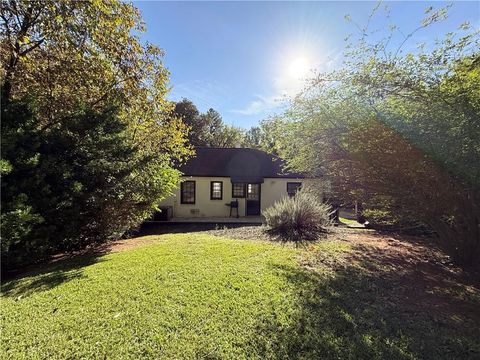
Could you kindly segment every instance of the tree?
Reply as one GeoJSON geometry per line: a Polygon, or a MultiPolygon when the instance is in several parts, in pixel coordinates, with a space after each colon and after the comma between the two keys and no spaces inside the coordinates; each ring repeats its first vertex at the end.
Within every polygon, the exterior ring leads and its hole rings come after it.
{"type": "Polygon", "coordinates": [[[207,131],[205,136],[207,144],[212,144],[213,141],[215,141],[215,136],[222,131],[224,126],[223,120],[219,112],[211,108],[205,113],[201,115],[207,127],[207,131]]]}
{"type": "Polygon", "coordinates": [[[368,30],[363,28],[360,39],[350,47],[344,69],[328,74],[321,74],[312,83],[309,91],[297,98],[282,118],[285,122],[277,140],[279,151],[288,159],[290,167],[315,174],[323,173],[330,179],[337,194],[348,200],[360,199],[367,202],[380,197],[388,200],[390,207],[404,218],[416,218],[433,229],[439,242],[458,263],[469,265],[478,264],[480,257],[480,208],[480,150],[478,146],[480,110],[480,75],[479,34],[463,24],[458,33],[450,34],[430,48],[420,46],[418,52],[403,54],[402,45],[418,31],[446,17],[446,9],[433,12],[429,8],[427,17],[419,28],[391,49],[396,28],[392,28],[392,35],[376,43],[368,43],[368,30]]]}
{"type": "Polygon", "coordinates": [[[285,129],[285,118],[282,116],[273,116],[261,121],[258,127],[253,127],[244,134],[242,146],[247,147],[256,148],[273,154],[278,155],[277,145],[280,144],[279,139],[283,137],[285,129]]]}
{"type": "Polygon", "coordinates": [[[201,115],[205,120],[205,122],[208,126],[208,130],[205,142],[207,146],[214,147],[236,147],[240,146],[243,137],[243,133],[241,129],[233,126],[226,125],[223,120],[220,114],[214,109],[210,108],[206,113],[201,115]]]}
{"type": "Polygon", "coordinates": [[[188,138],[190,143],[195,146],[206,146],[206,137],[208,136],[207,129],[208,124],[206,119],[202,116],[200,114],[197,108],[193,102],[185,98],[175,104],[174,115],[182,120],[185,125],[189,128],[188,138]]]}
{"type": "Polygon", "coordinates": [[[192,153],[186,138],[187,126],[172,114],[174,104],[166,99],[168,88],[168,72],[162,64],[163,53],[157,46],[141,42],[137,34],[145,30],[138,10],[130,4],[115,0],[91,1],[21,1],[11,0],[0,3],[0,36],[2,123],[2,266],[16,266],[44,258],[56,251],[68,251],[117,236],[136,226],[152,212],[161,198],[167,196],[178,180],[178,173],[174,168],[192,153]]]}
{"type": "Polygon", "coordinates": [[[7,107],[3,106],[1,110],[1,141],[2,163],[1,201],[2,207],[1,218],[2,230],[1,253],[2,270],[23,263],[33,254],[46,254],[48,245],[33,238],[27,244],[25,240],[32,235],[34,227],[44,222],[43,218],[34,207],[29,197],[29,191],[25,188],[31,188],[36,193],[43,193],[46,189],[40,185],[45,176],[37,172],[34,177],[29,170],[38,165],[38,150],[40,146],[37,134],[37,126],[28,102],[24,103],[13,103],[7,107]],[[15,177],[15,181],[9,181],[15,177]]]}
{"type": "Polygon", "coordinates": [[[209,146],[226,148],[227,147],[240,147],[243,139],[243,132],[240,128],[233,126],[228,125],[224,125],[214,134],[212,134],[212,138],[210,142],[209,146]]]}
{"type": "Polygon", "coordinates": [[[25,96],[32,96],[39,102],[36,111],[41,121],[39,125],[47,129],[66,119],[85,104],[100,111],[120,97],[124,100],[119,114],[126,122],[133,139],[152,155],[160,149],[170,155],[172,161],[181,160],[190,153],[181,139],[175,140],[185,130],[180,122],[172,120],[173,105],[166,98],[168,87],[168,72],[162,64],[163,51],[156,46],[148,43],[142,43],[136,33],[145,31],[139,10],[130,4],[116,0],[94,1],[70,1],[66,2],[50,1],[31,1],[11,0],[1,2],[0,14],[1,24],[0,57],[2,61],[2,101],[3,105],[14,99],[21,99],[25,96]]]}
{"type": "Polygon", "coordinates": [[[11,267],[42,259],[55,252],[77,250],[91,244],[118,237],[145,219],[162,199],[172,191],[179,179],[179,172],[167,166],[164,162],[152,157],[132,142],[127,130],[127,125],[118,115],[118,105],[101,112],[87,108],[79,109],[76,114],[47,132],[39,129],[33,102],[27,101],[13,101],[6,108],[2,108],[2,157],[11,167],[2,180],[2,266],[11,267]]]}
{"type": "Polygon", "coordinates": [[[251,127],[245,134],[243,142],[243,146],[249,148],[253,148],[260,149],[261,147],[261,131],[260,127],[251,127]]]}
{"type": "Polygon", "coordinates": [[[197,146],[220,147],[238,147],[242,142],[243,134],[242,130],[233,126],[229,126],[225,124],[219,112],[211,108],[205,113],[200,114],[197,108],[192,101],[184,98],[175,105],[174,115],[181,119],[185,125],[189,127],[189,140],[192,145],[197,146]]]}

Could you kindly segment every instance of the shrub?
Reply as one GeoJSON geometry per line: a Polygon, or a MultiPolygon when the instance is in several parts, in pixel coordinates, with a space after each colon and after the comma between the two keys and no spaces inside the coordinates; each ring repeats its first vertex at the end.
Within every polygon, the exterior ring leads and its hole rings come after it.
{"type": "Polygon", "coordinates": [[[286,197],[269,208],[262,212],[268,227],[268,233],[275,236],[282,241],[288,241],[299,242],[317,240],[322,233],[326,233],[331,225],[331,221],[329,218],[330,206],[322,203],[318,199],[311,191],[302,190],[292,197],[286,197]]]}
{"type": "Polygon", "coordinates": [[[393,215],[391,211],[386,210],[371,208],[373,209],[367,209],[363,210],[362,214],[369,222],[373,224],[388,225],[393,225],[398,223],[399,219],[393,215]]]}
{"type": "Polygon", "coordinates": [[[177,171],[170,167],[168,159],[159,150],[157,156],[152,156],[142,148],[133,144],[127,130],[127,124],[119,117],[115,106],[101,112],[82,107],[68,119],[47,130],[42,128],[39,119],[35,114],[35,103],[29,99],[13,102],[2,108],[1,138],[2,168],[1,198],[2,202],[1,223],[2,227],[1,256],[2,269],[15,269],[45,259],[57,252],[75,251],[92,244],[118,237],[139,224],[149,215],[161,199],[167,195],[176,184],[179,176],[177,171]]]}

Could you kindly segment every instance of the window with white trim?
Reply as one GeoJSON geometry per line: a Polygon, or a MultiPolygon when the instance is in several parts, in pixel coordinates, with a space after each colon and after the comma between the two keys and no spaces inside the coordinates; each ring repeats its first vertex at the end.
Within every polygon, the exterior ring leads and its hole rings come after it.
{"type": "Polygon", "coordinates": [[[223,182],[221,181],[213,181],[211,182],[210,195],[210,199],[213,200],[222,200],[223,196],[223,182]]]}
{"type": "Polygon", "coordinates": [[[190,181],[185,181],[181,183],[181,204],[195,204],[195,185],[196,185],[195,181],[188,180],[190,181]]]}

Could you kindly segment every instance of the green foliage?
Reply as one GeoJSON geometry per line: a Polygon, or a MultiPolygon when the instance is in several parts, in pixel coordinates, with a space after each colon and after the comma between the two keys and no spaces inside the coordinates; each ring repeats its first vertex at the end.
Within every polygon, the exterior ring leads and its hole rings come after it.
{"type": "Polygon", "coordinates": [[[284,131],[278,132],[275,146],[293,169],[308,172],[314,176],[324,174],[331,180],[334,193],[346,202],[358,200],[371,204],[374,199],[391,198],[391,206],[401,221],[413,219],[428,225],[438,236],[438,241],[455,260],[464,264],[476,264],[480,259],[480,233],[478,227],[480,219],[480,156],[478,120],[480,116],[480,53],[480,33],[464,26],[428,47],[420,44],[416,53],[404,53],[403,45],[423,28],[448,16],[445,8],[430,13],[417,30],[405,36],[394,26],[386,39],[369,44],[369,29],[363,29],[358,40],[350,44],[343,69],[329,74],[322,74],[312,81],[308,91],[296,98],[291,107],[278,121],[284,131]]]}
{"type": "Polygon", "coordinates": [[[305,190],[301,190],[292,197],[286,197],[279,201],[269,208],[265,209],[262,213],[269,228],[268,232],[273,235],[278,237],[281,241],[292,241],[298,243],[309,241],[317,240],[322,233],[326,233],[331,223],[329,216],[330,206],[322,203],[309,191],[305,190]]]}
{"type": "Polygon", "coordinates": [[[39,128],[39,120],[29,100],[11,103],[2,109],[2,156],[11,166],[10,172],[2,176],[2,267],[7,268],[16,267],[45,258],[55,252],[77,250],[90,244],[121,236],[129,229],[137,225],[149,215],[159,201],[171,191],[179,179],[177,171],[170,168],[169,157],[159,152],[156,157],[151,157],[132,141],[127,130],[127,124],[120,118],[116,107],[99,112],[86,108],[46,131],[39,128]]]}
{"type": "Polygon", "coordinates": [[[364,209],[362,215],[367,219],[369,223],[373,224],[388,225],[393,225],[397,223],[400,219],[395,214],[390,211],[383,209],[364,209]]]}
{"type": "Polygon", "coordinates": [[[233,126],[230,126],[224,123],[220,114],[215,109],[209,109],[206,113],[200,115],[200,123],[206,124],[206,128],[204,140],[204,146],[216,147],[220,147],[224,148],[229,147],[238,147],[242,141],[243,133],[241,129],[233,126]]]}
{"type": "Polygon", "coordinates": [[[416,230],[420,233],[428,232],[424,224],[418,221],[418,217],[413,213],[409,214],[401,209],[397,209],[398,201],[389,197],[376,196],[373,197],[367,202],[363,204],[362,216],[368,221],[370,225],[374,227],[379,226],[380,228],[384,226],[399,230],[406,230],[411,231],[416,230]]]}
{"type": "Polygon", "coordinates": [[[48,129],[74,115],[80,107],[87,106],[96,111],[107,111],[112,103],[122,98],[122,105],[118,110],[118,115],[125,123],[131,140],[153,158],[160,151],[163,156],[169,156],[172,163],[182,161],[192,153],[186,144],[186,126],[172,116],[173,104],[165,98],[168,91],[168,72],[162,63],[163,53],[157,46],[140,41],[139,33],[146,30],[139,10],[130,3],[116,0],[59,2],[55,1],[40,2],[17,0],[8,0],[1,3],[0,52],[3,105],[15,99],[32,96],[37,100],[36,115],[39,119],[39,126],[48,129]]]}
{"type": "Polygon", "coordinates": [[[218,132],[214,133],[211,137],[210,145],[213,147],[220,147],[224,148],[229,147],[240,147],[243,140],[243,130],[238,127],[230,125],[226,125],[224,124],[218,132]]]}
{"type": "Polygon", "coordinates": [[[44,219],[32,205],[29,198],[29,191],[36,193],[46,190],[42,185],[45,175],[37,173],[32,176],[32,170],[38,166],[40,144],[36,130],[36,120],[32,114],[31,101],[27,100],[23,102],[18,102],[11,104],[7,107],[3,106],[1,114],[1,149],[3,166],[1,188],[1,201],[2,205],[1,222],[2,239],[1,244],[1,252],[2,268],[7,268],[19,262],[28,260],[32,254],[38,254],[39,256],[48,250],[48,244],[42,244],[34,239],[26,240],[30,237],[35,226],[43,223],[44,219]]]}
{"type": "Polygon", "coordinates": [[[11,164],[7,161],[3,159],[0,159],[0,173],[1,175],[8,174],[10,171],[11,173],[12,168],[11,164]]]}
{"type": "Polygon", "coordinates": [[[40,2],[10,0],[1,2],[0,46],[2,98],[2,267],[15,267],[45,258],[55,252],[73,250],[120,235],[146,218],[159,201],[177,184],[178,172],[173,168],[193,153],[186,142],[187,126],[172,114],[174,104],[166,99],[168,88],[168,72],[162,63],[163,53],[157,46],[140,41],[139,33],[145,30],[139,11],[131,3],[115,0],[90,1],[40,2]],[[27,96],[35,99],[36,103],[24,100],[27,96]]]}
{"type": "Polygon", "coordinates": [[[229,147],[237,147],[243,142],[243,131],[239,128],[227,125],[223,121],[221,115],[215,110],[211,108],[205,113],[200,114],[197,108],[193,102],[184,98],[175,105],[174,115],[182,120],[185,125],[189,128],[189,141],[192,145],[197,146],[220,147],[224,148],[229,147]]]}
{"type": "Polygon", "coordinates": [[[195,104],[191,101],[185,98],[184,97],[181,101],[176,103],[174,108],[173,115],[181,120],[189,129],[188,133],[188,137],[190,144],[196,146],[204,144],[205,133],[207,124],[201,121],[204,118],[200,119],[199,116],[200,114],[195,104]]]}
{"type": "Polygon", "coordinates": [[[260,149],[261,147],[261,131],[260,127],[253,127],[246,131],[243,141],[243,147],[250,148],[260,149]]]}
{"type": "Polygon", "coordinates": [[[268,153],[278,155],[281,144],[286,135],[285,131],[286,122],[280,117],[274,116],[261,121],[260,122],[260,126],[249,129],[244,135],[242,146],[246,147],[259,149],[268,153]]]}

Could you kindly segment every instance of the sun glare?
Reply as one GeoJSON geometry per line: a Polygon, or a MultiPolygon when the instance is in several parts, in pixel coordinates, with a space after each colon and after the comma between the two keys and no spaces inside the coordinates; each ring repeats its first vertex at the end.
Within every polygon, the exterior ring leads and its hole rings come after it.
{"type": "Polygon", "coordinates": [[[305,77],[310,69],[310,65],[308,59],[307,59],[303,57],[299,57],[297,58],[296,58],[292,61],[291,62],[288,67],[288,72],[289,76],[293,78],[298,79],[305,77]]]}

